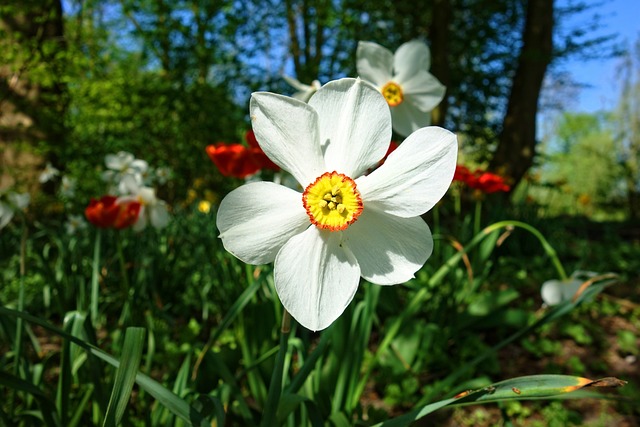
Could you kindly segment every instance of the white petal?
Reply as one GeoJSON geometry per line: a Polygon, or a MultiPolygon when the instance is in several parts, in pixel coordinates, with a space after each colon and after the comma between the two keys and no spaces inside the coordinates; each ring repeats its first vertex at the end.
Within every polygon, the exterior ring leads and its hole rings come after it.
{"type": "Polygon", "coordinates": [[[222,200],[217,215],[217,224],[224,247],[234,255],[243,261],[250,264],[264,264],[274,261],[277,253],[287,240],[293,236],[300,233],[310,226],[310,221],[303,207],[301,194],[288,188],[269,182],[255,182],[241,186],[230,193],[222,200]]]}
{"type": "Polygon", "coordinates": [[[13,218],[14,214],[14,210],[7,204],[0,201],[0,229],[4,228],[11,220],[13,218]]]}
{"type": "Polygon", "coordinates": [[[547,305],[552,306],[568,300],[572,299],[584,282],[580,280],[570,279],[566,281],[552,280],[544,282],[541,289],[541,295],[543,300],[547,305]]]}
{"type": "Polygon", "coordinates": [[[391,113],[393,126],[393,130],[403,136],[407,136],[419,129],[431,125],[431,113],[422,111],[412,104],[408,102],[404,102],[397,106],[392,108],[391,109],[391,113]]]}
{"type": "Polygon", "coordinates": [[[277,292],[284,306],[299,323],[310,330],[317,331],[327,327],[342,314],[354,296],[359,284],[360,272],[357,262],[351,253],[340,245],[341,233],[321,231],[316,227],[309,227],[306,231],[290,239],[282,248],[276,257],[274,271],[274,280],[277,292]]]}
{"type": "Polygon", "coordinates": [[[159,229],[166,227],[168,225],[170,218],[165,202],[161,201],[157,201],[155,205],[149,207],[149,218],[151,223],[154,228],[159,229]]]}
{"type": "Polygon", "coordinates": [[[360,176],[368,169],[376,165],[384,157],[391,140],[391,119],[388,105],[381,94],[371,85],[359,79],[346,78],[331,82],[322,87],[308,103],[318,112],[320,139],[324,153],[326,170],[340,172],[352,177],[360,176]]]}
{"type": "Polygon", "coordinates": [[[365,206],[361,216],[344,232],[343,245],[349,248],[354,254],[361,269],[361,276],[372,283],[382,285],[391,285],[405,282],[414,277],[414,273],[422,267],[433,251],[433,239],[428,226],[421,217],[405,218],[395,217],[365,206]]]}
{"type": "Polygon", "coordinates": [[[414,40],[401,45],[394,54],[394,79],[398,81],[402,84],[404,81],[409,79],[421,70],[428,70],[430,66],[430,51],[426,44],[418,40],[414,40]]]}
{"type": "Polygon", "coordinates": [[[136,172],[141,173],[145,173],[148,169],[148,164],[145,160],[136,159],[131,162],[130,167],[132,169],[136,172]]]}
{"type": "Polygon", "coordinates": [[[305,103],[288,97],[265,92],[259,92],[252,95],[250,105],[250,110],[253,128],[258,143],[267,156],[276,164],[293,175],[304,188],[322,174],[325,170],[319,139],[317,113],[305,103]]]}
{"type": "Polygon", "coordinates": [[[298,91],[306,91],[312,88],[310,86],[302,83],[298,80],[292,77],[286,76],[288,75],[282,75],[283,79],[291,86],[298,91]]]}
{"type": "Polygon", "coordinates": [[[14,205],[16,209],[23,210],[29,206],[31,199],[30,193],[9,193],[7,196],[8,201],[14,205]]]}
{"type": "Polygon", "coordinates": [[[441,102],[444,97],[446,90],[445,86],[440,83],[435,77],[426,71],[420,71],[411,79],[403,84],[402,88],[404,92],[406,102],[415,106],[419,109],[425,112],[431,111],[441,102]]]}
{"type": "Polygon", "coordinates": [[[115,154],[109,154],[105,156],[105,165],[110,169],[116,170],[120,170],[128,166],[134,159],[133,154],[126,152],[122,151],[115,154]]]}
{"type": "MultiPolygon", "coordinates": [[[[145,229],[148,223],[147,214],[147,207],[141,204],[140,209],[138,214],[138,218],[132,227],[133,230],[137,232],[145,229]]],[[[119,202],[122,199],[118,199],[119,202]]]]}
{"type": "Polygon", "coordinates": [[[370,174],[356,180],[357,187],[362,196],[365,211],[370,206],[391,214],[403,217],[412,217],[420,215],[432,208],[447,191],[452,181],[457,159],[457,140],[455,134],[439,127],[426,127],[413,133],[388,157],[383,165],[370,174]]]}
{"type": "Polygon", "coordinates": [[[357,60],[357,71],[359,76],[363,79],[372,83],[377,86],[382,86],[392,79],[393,54],[387,49],[373,42],[367,42],[359,41],[356,54],[357,60]]]}

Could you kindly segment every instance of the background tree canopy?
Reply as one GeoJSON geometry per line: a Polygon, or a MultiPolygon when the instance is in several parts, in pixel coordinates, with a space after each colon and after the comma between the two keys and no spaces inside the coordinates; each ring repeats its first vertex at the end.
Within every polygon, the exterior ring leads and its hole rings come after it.
{"type": "MultiPolygon", "coordinates": [[[[355,49],[359,40],[376,41],[392,50],[414,37],[429,42],[432,54],[431,72],[448,87],[445,99],[433,113],[433,122],[459,133],[466,153],[477,162],[509,176],[515,186],[534,163],[537,142],[536,125],[540,91],[547,71],[573,55],[616,55],[615,37],[589,38],[589,27],[567,28],[563,24],[569,15],[582,14],[590,19],[596,9],[585,2],[570,2],[561,7],[552,0],[535,1],[489,0],[388,1],[335,0],[237,1],[96,0],[78,1],[45,0],[3,6],[0,10],[0,39],[5,57],[2,67],[1,126],[5,168],[9,168],[8,150],[25,141],[58,167],[76,174],[87,174],[108,153],[126,149],[156,164],[169,166],[176,174],[166,196],[175,201],[184,198],[187,189],[201,178],[225,191],[204,153],[204,146],[219,141],[238,141],[249,126],[246,114],[249,94],[256,89],[290,93],[280,75],[293,74],[303,83],[355,75],[355,49]]],[[[88,190],[97,184],[87,179],[82,185],[88,190]]]]}

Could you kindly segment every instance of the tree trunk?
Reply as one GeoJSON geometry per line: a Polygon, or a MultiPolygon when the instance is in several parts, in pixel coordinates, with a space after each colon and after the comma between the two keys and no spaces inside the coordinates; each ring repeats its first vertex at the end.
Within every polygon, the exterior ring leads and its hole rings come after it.
{"type": "Polygon", "coordinates": [[[27,0],[4,8],[0,14],[0,49],[3,53],[3,62],[0,66],[0,172],[0,187],[10,187],[17,183],[25,187],[34,184],[36,171],[42,164],[42,159],[32,153],[30,149],[24,150],[21,145],[33,148],[36,144],[45,143],[47,148],[63,143],[65,136],[64,114],[67,106],[66,87],[63,80],[66,70],[63,52],[66,48],[63,35],[62,5],[60,0],[27,0]]]}
{"type": "MultiPolygon", "coordinates": [[[[450,79],[449,49],[450,29],[449,30],[452,15],[451,0],[435,0],[433,5],[432,20],[430,27],[429,35],[431,42],[431,51],[432,57],[431,72],[446,88],[451,84],[450,79]]],[[[442,101],[431,113],[433,125],[442,126],[448,110],[448,100],[446,94],[442,101]]]]}
{"type": "Polygon", "coordinates": [[[523,45],[520,53],[501,133],[499,137],[497,149],[490,164],[491,169],[509,178],[513,189],[532,165],[536,146],[536,120],[539,96],[547,67],[551,61],[552,53],[553,14],[554,10],[553,0],[528,0],[527,5],[527,12],[525,26],[523,34],[523,45]]]}

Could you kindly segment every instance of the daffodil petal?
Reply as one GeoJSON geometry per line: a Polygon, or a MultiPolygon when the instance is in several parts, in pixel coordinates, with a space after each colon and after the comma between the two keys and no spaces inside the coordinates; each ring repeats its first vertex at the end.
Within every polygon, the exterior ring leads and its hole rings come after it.
{"type": "Polygon", "coordinates": [[[451,184],[457,159],[457,140],[454,133],[438,127],[426,127],[418,130],[410,135],[386,160],[384,164],[369,175],[358,178],[355,182],[364,202],[364,212],[370,207],[401,217],[412,217],[420,215],[432,208],[444,195],[451,184]]]}
{"type": "Polygon", "coordinates": [[[351,253],[340,245],[341,234],[320,230],[316,227],[310,227],[304,232],[293,237],[282,247],[275,260],[274,279],[277,292],[285,308],[303,326],[314,331],[321,330],[327,327],[342,314],[355,295],[359,282],[360,270],[355,259],[351,253]]]}
{"type": "Polygon", "coordinates": [[[364,42],[362,41],[358,43],[356,55],[357,59],[357,70],[359,77],[378,86],[382,86],[391,80],[392,76],[394,56],[392,52],[385,48],[373,42],[364,42]]]}
{"type": "Polygon", "coordinates": [[[394,77],[401,85],[421,70],[428,70],[430,66],[430,51],[426,44],[418,40],[414,40],[403,44],[397,49],[394,55],[394,77]]]}
{"type": "Polygon", "coordinates": [[[310,225],[309,219],[303,207],[300,193],[283,186],[268,182],[255,182],[241,186],[230,193],[222,200],[217,215],[217,225],[225,249],[244,262],[255,265],[268,263],[274,261],[279,250],[291,237],[301,232],[310,225]]]}
{"type": "Polygon", "coordinates": [[[318,112],[320,139],[324,153],[326,170],[343,173],[351,177],[360,176],[368,169],[376,165],[384,157],[391,140],[391,120],[388,105],[376,88],[360,79],[347,78],[327,83],[310,100],[308,104],[318,112]]]}
{"type": "Polygon", "coordinates": [[[441,84],[439,80],[426,71],[421,71],[408,81],[404,83],[402,87],[405,92],[405,102],[413,105],[424,112],[428,112],[432,110],[441,102],[444,97],[446,90],[445,86],[441,84]]]}
{"type": "Polygon", "coordinates": [[[150,221],[154,228],[159,229],[166,227],[168,225],[170,218],[166,205],[163,201],[157,201],[155,205],[154,205],[149,208],[149,217],[150,221]]]}
{"type": "Polygon", "coordinates": [[[397,133],[403,136],[407,136],[419,129],[431,125],[431,113],[422,111],[408,101],[408,100],[391,109],[393,128],[397,133]]]}
{"type": "Polygon", "coordinates": [[[344,232],[343,246],[347,247],[353,252],[361,270],[361,276],[372,283],[380,285],[391,285],[405,282],[414,277],[414,273],[422,267],[433,251],[433,240],[429,227],[421,217],[405,218],[395,217],[370,208],[364,210],[361,217],[344,232]]]}
{"type": "Polygon", "coordinates": [[[252,95],[250,105],[250,111],[254,133],[260,146],[267,156],[276,164],[293,175],[300,184],[305,187],[325,171],[321,148],[319,144],[318,118],[316,112],[305,103],[289,97],[266,92],[259,92],[252,95]]]}

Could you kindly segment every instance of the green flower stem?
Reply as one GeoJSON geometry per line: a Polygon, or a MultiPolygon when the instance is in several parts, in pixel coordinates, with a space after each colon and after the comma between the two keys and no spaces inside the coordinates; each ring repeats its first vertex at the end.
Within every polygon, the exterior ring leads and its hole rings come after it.
{"type": "Polygon", "coordinates": [[[480,197],[478,197],[475,202],[474,223],[474,236],[479,234],[480,230],[481,223],[482,205],[482,201],[480,197]]]}
{"type": "Polygon", "coordinates": [[[129,322],[131,314],[131,308],[132,298],[130,285],[126,267],[126,264],[123,251],[121,235],[118,232],[116,240],[117,254],[120,267],[121,271],[123,292],[125,297],[123,309],[120,318],[120,324],[125,325],[129,322]]]}
{"type": "Polygon", "coordinates": [[[415,314],[422,305],[425,298],[429,295],[430,289],[439,284],[446,276],[458,263],[461,259],[463,255],[467,253],[495,231],[505,228],[510,229],[515,227],[524,229],[534,235],[540,242],[544,250],[551,260],[556,269],[561,280],[567,280],[567,275],[559,259],[555,250],[538,230],[528,224],[519,221],[505,220],[493,224],[486,227],[479,233],[465,246],[463,251],[459,251],[443,264],[430,278],[426,286],[418,290],[407,306],[386,330],[386,334],[378,347],[372,360],[363,374],[356,390],[356,396],[360,396],[364,390],[370,374],[376,366],[380,357],[387,349],[400,330],[406,319],[415,314]]]}
{"type": "Polygon", "coordinates": [[[92,273],[90,297],[90,316],[92,324],[96,327],[98,326],[98,311],[99,289],[99,274],[100,260],[101,242],[102,230],[98,227],[96,234],[94,245],[94,250],[92,266],[92,273]]]}
{"type": "Polygon", "coordinates": [[[280,397],[282,393],[283,371],[285,359],[288,349],[288,340],[291,328],[291,317],[287,310],[283,308],[283,313],[281,325],[281,333],[278,352],[276,358],[274,369],[272,375],[266,402],[264,409],[260,427],[270,427],[276,425],[276,418],[280,397]]]}

